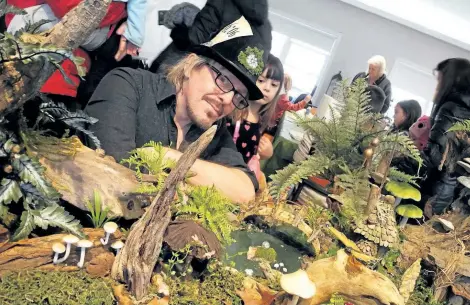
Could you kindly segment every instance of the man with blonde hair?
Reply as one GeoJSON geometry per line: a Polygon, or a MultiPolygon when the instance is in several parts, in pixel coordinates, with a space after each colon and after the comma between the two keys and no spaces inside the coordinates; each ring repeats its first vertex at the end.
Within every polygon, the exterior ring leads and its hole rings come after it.
{"type": "Polygon", "coordinates": [[[386,76],[386,61],[384,57],[380,55],[376,55],[371,57],[368,61],[368,73],[363,72],[359,73],[354,77],[353,82],[358,78],[365,78],[369,85],[369,90],[371,93],[371,103],[374,109],[378,107],[377,112],[384,113],[387,111],[390,106],[391,97],[392,93],[391,88],[391,84],[390,80],[386,76]]]}
{"type": "MultiPolygon", "coordinates": [[[[191,53],[171,69],[168,75],[156,74],[147,71],[122,68],[111,71],[102,81],[93,95],[87,108],[88,113],[100,121],[91,128],[99,139],[105,152],[119,160],[127,157],[130,151],[141,146],[150,141],[159,142],[169,147],[166,152],[166,158],[179,159],[187,146],[199,138],[205,130],[216,124],[218,128],[215,137],[201,157],[190,170],[197,175],[189,180],[190,184],[214,186],[234,202],[247,202],[253,199],[258,185],[255,175],[248,168],[235,145],[223,119],[236,108],[243,109],[247,107],[249,99],[255,100],[264,97],[256,84],[257,77],[263,71],[271,46],[271,26],[269,21],[252,23],[240,14],[234,14],[232,23],[228,25],[207,43],[190,48],[191,53]]],[[[267,13],[267,0],[256,1],[256,10],[267,13]]]]}

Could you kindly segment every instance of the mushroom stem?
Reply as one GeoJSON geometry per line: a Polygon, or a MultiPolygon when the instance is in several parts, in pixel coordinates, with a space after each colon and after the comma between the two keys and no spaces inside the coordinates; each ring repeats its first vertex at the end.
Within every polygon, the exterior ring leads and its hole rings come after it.
{"type": "Polygon", "coordinates": [[[58,259],[59,253],[57,252],[56,251],[53,259],[53,264],[58,264],[59,263],[58,259]]]}
{"type": "Polygon", "coordinates": [[[78,262],[77,266],[80,268],[82,268],[84,264],[85,258],[85,251],[86,251],[84,247],[81,247],[80,261],[78,262]]]}
{"type": "Polygon", "coordinates": [[[105,239],[101,238],[100,240],[103,245],[106,245],[108,243],[110,234],[111,233],[107,233],[106,231],[105,239]]]}
{"type": "Polygon", "coordinates": [[[289,301],[287,305],[297,305],[299,298],[299,296],[295,295],[294,295],[292,299],[289,301]]]}
{"type": "Polygon", "coordinates": [[[407,223],[407,222],[409,218],[404,216],[403,216],[401,220],[399,226],[401,227],[399,228],[404,228],[407,223]]]}
{"type": "Polygon", "coordinates": [[[67,243],[66,247],[66,251],[63,257],[62,258],[57,260],[57,263],[61,263],[65,261],[68,257],[70,255],[71,245],[70,243],[67,243]]]}
{"type": "Polygon", "coordinates": [[[402,198],[398,197],[395,199],[394,208],[396,208],[400,203],[402,198]]]}

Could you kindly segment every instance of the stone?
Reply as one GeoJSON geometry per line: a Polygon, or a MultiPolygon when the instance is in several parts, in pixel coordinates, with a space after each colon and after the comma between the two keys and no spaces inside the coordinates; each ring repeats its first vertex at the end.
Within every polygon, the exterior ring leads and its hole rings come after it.
{"type": "Polygon", "coordinates": [[[463,297],[459,296],[455,296],[455,295],[451,297],[447,303],[447,305],[464,305],[465,301],[463,297]]]}

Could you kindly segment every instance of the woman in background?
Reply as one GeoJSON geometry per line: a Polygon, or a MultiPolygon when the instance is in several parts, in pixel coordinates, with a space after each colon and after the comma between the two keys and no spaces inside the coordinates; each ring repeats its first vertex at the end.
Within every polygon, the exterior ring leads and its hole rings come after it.
{"type": "Polygon", "coordinates": [[[403,100],[405,101],[398,102],[395,107],[393,127],[392,131],[403,132],[408,133],[408,131],[413,124],[420,118],[422,112],[421,108],[419,104],[416,100],[403,100]]]}
{"type": "Polygon", "coordinates": [[[426,176],[421,186],[424,197],[433,197],[430,202],[434,214],[441,214],[452,203],[454,196],[454,191],[457,184],[455,169],[455,163],[459,160],[452,160],[452,162],[443,162],[447,155],[446,150],[448,141],[447,132],[452,125],[459,121],[470,118],[470,61],[462,58],[452,58],[443,61],[438,64],[435,70],[437,74],[438,83],[434,97],[434,104],[430,119],[430,124],[431,128],[428,143],[423,152],[426,169],[426,176]]]}

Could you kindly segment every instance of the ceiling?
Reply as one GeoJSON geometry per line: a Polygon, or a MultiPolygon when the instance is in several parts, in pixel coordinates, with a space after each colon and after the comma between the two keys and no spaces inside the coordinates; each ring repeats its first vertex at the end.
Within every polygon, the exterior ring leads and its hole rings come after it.
{"type": "Polygon", "coordinates": [[[412,28],[470,51],[470,0],[340,0],[344,2],[412,28]]]}

